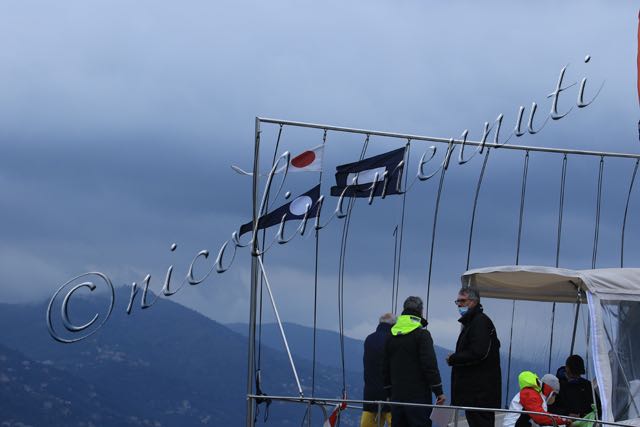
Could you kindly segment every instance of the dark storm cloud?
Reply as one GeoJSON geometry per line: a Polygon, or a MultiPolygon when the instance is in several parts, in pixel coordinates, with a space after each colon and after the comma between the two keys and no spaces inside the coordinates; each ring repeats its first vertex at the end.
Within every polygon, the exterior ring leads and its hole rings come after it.
{"type": "MultiPolygon", "coordinates": [[[[43,299],[68,278],[94,268],[109,273],[117,284],[139,282],[150,272],[156,290],[169,264],[182,276],[195,253],[206,248],[215,254],[232,230],[250,218],[250,180],[233,173],[228,166],[251,167],[254,119],[255,115],[455,138],[468,128],[472,139],[480,139],[483,125],[504,112],[503,136],[514,128],[518,107],[539,103],[538,124],[545,118],[560,69],[568,64],[566,85],[588,77],[586,96],[590,98],[604,80],[604,89],[594,104],[548,124],[540,133],[509,141],[517,144],[633,152],[638,151],[635,46],[637,11],[631,1],[604,5],[597,2],[511,2],[439,4],[434,2],[209,2],[68,2],[53,5],[34,1],[12,1],[0,5],[0,219],[2,230],[0,274],[5,300],[43,299]],[[172,242],[179,243],[175,254],[168,250],[172,242]]],[[[361,337],[389,307],[393,261],[393,230],[400,218],[401,197],[391,197],[368,206],[361,199],[355,207],[347,251],[346,330],[361,337]]],[[[456,331],[455,308],[450,304],[465,266],[473,196],[482,157],[458,167],[455,153],[446,178],[439,215],[432,275],[432,326],[437,339],[447,340],[456,331]]],[[[479,203],[470,267],[514,263],[523,154],[496,149],[491,155],[479,203]]],[[[531,153],[520,262],[554,265],[561,157],[531,153]]],[[[591,265],[598,159],[569,156],[561,262],[564,267],[587,268],[591,265]]],[[[312,292],[313,238],[306,237],[269,251],[267,264],[284,319],[308,324],[312,292]]],[[[417,184],[407,197],[400,296],[425,293],[437,180],[417,184]]],[[[180,293],[179,300],[220,321],[246,321],[248,289],[248,252],[240,251],[231,271],[180,293]]],[[[622,215],[633,161],[606,160],[598,266],[617,266],[622,215]]],[[[336,329],[336,284],[341,221],[336,221],[321,232],[321,326],[336,329]]],[[[356,160],[365,138],[328,132],[323,192],[327,195],[335,165],[356,160]]],[[[295,152],[321,143],[322,131],[284,128],[279,149],[295,152]]],[[[263,170],[271,160],[278,127],[263,126],[263,170]]],[[[307,190],[318,178],[313,174],[291,176],[287,189],[296,194],[307,190]]],[[[368,153],[379,154],[406,142],[372,137],[368,153]]],[[[627,236],[637,235],[640,197],[633,198],[627,236]]],[[[413,177],[418,159],[429,144],[413,142],[409,172],[413,177]]],[[[574,106],[578,88],[572,87],[560,98],[560,112],[574,106]]],[[[629,236],[626,251],[629,265],[638,257],[640,246],[629,236]]]]}

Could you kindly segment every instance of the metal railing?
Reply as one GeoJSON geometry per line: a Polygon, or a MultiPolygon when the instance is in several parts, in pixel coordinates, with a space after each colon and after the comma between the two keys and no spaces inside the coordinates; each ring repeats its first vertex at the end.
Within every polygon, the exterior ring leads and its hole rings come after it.
{"type": "Polygon", "coordinates": [[[524,151],[579,155],[602,157],[625,158],[640,159],[640,154],[573,149],[553,148],[507,144],[498,144],[487,142],[468,140],[464,140],[456,138],[446,138],[393,132],[343,127],[324,124],[313,123],[285,120],[261,117],[255,119],[260,123],[274,124],[286,126],[308,128],[373,136],[403,139],[406,140],[432,142],[458,145],[479,146],[483,146],[487,148],[499,148],[509,150],[517,150],[524,151]]]}
{"type": "Polygon", "coordinates": [[[352,399],[342,399],[311,397],[277,396],[273,395],[259,395],[249,394],[246,399],[250,400],[261,399],[269,399],[272,401],[279,401],[283,402],[325,406],[329,405],[346,404],[348,409],[362,410],[362,406],[356,406],[354,405],[373,404],[378,407],[378,414],[381,414],[383,406],[406,406],[415,407],[434,408],[454,411],[453,422],[454,427],[458,427],[458,414],[460,410],[471,411],[501,413],[516,413],[520,414],[549,416],[552,426],[557,427],[557,424],[553,416],[573,421],[582,421],[610,426],[625,427],[630,425],[618,422],[613,422],[561,415],[542,412],[493,408],[472,407],[451,405],[442,405],[387,401],[375,401],[352,399]]]}

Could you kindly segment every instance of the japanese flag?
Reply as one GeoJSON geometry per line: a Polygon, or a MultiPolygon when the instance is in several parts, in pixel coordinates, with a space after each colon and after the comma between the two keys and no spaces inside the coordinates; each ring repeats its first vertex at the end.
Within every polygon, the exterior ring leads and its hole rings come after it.
{"type": "MultiPolygon", "coordinates": [[[[305,171],[318,172],[322,171],[322,162],[324,147],[322,144],[309,149],[289,159],[288,172],[301,172],[305,171]]],[[[230,167],[240,175],[251,176],[254,174],[244,170],[237,166],[233,165],[230,167]]],[[[281,166],[273,173],[281,173],[285,171],[285,166],[281,166]]]]}
{"type": "Polygon", "coordinates": [[[319,145],[315,147],[307,150],[290,159],[288,172],[314,171],[318,172],[322,170],[322,162],[324,147],[324,145],[319,145]]]}

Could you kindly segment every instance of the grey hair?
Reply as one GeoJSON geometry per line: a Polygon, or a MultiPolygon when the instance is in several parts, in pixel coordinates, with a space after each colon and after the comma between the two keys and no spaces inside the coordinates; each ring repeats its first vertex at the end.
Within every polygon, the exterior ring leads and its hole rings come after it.
{"type": "Polygon", "coordinates": [[[390,324],[392,325],[396,323],[396,316],[391,313],[386,313],[379,317],[379,323],[383,323],[390,324]]]}
{"type": "Polygon", "coordinates": [[[465,295],[468,299],[475,301],[480,302],[480,296],[479,292],[476,288],[472,287],[462,287],[459,292],[459,294],[465,295]]]}

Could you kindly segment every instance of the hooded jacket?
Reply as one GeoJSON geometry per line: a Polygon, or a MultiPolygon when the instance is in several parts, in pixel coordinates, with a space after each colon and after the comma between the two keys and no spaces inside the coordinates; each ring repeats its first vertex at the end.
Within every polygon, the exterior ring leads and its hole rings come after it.
{"type": "MultiPolygon", "coordinates": [[[[546,384],[541,383],[538,377],[535,373],[528,371],[520,373],[518,379],[520,390],[513,398],[509,407],[510,410],[529,411],[548,413],[547,408],[547,400],[552,391],[551,387],[546,384]]],[[[508,413],[505,417],[503,423],[503,427],[511,427],[530,426],[529,419],[540,426],[546,426],[553,425],[555,420],[555,425],[565,425],[572,422],[557,416],[548,416],[536,414],[530,414],[508,413]]]]}
{"type": "MultiPolygon", "coordinates": [[[[364,372],[364,381],[363,400],[377,401],[382,401],[386,399],[387,395],[384,389],[383,378],[383,364],[385,343],[391,334],[391,325],[386,323],[379,323],[375,331],[365,339],[363,360],[364,372]]],[[[377,412],[377,405],[373,404],[363,404],[363,410],[371,412],[377,412]]],[[[387,412],[391,409],[387,405],[382,407],[382,412],[387,412]]]]}
{"type": "Polygon", "coordinates": [[[459,319],[462,328],[456,344],[456,351],[449,357],[448,362],[452,367],[451,376],[452,398],[452,405],[494,408],[499,408],[501,401],[501,378],[500,357],[499,353],[500,345],[494,325],[489,317],[483,313],[482,305],[478,304],[459,319]]]}
{"type": "Polygon", "coordinates": [[[391,329],[391,337],[386,341],[383,366],[384,385],[393,400],[418,403],[431,403],[431,392],[437,396],[443,393],[441,380],[431,336],[426,329],[427,322],[420,315],[409,310],[405,310],[391,329]]]}
{"type": "MultiPolygon", "coordinates": [[[[563,366],[558,370],[556,375],[560,382],[560,389],[561,391],[557,397],[555,402],[550,408],[553,412],[562,415],[577,414],[581,417],[592,411],[593,394],[591,382],[586,379],[581,377],[568,379],[566,375],[566,368],[563,366]]],[[[597,413],[601,415],[601,403],[598,395],[596,393],[596,399],[597,413]]]]}

